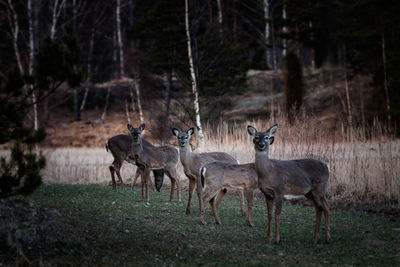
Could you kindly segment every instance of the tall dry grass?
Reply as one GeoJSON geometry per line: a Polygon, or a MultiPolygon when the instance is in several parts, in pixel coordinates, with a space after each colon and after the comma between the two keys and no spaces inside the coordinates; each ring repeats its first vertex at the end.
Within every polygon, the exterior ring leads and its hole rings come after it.
{"type": "MultiPolygon", "coordinates": [[[[275,135],[275,141],[271,148],[271,158],[280,159],[313,158],[321,160],[328,164],[331,171],[328,192],[331,198],[353,198],[363,200],[369,199],[378,200],[397,200],[400,204],[400,140],[391,137],[384,131],[384,127],[378,123],[368,128],[345,128],[334,131],[325,128],[317,119],[304,116],[297,118],[293,124],[289,124],[284,115],[279,115],[267,121],[251,121],[244,123],[229,123],[222,122],[217,125],[205,125],[205,135],[206,145],[202,151],[222,151],[230,154],[236,158],[242,163],[254,162],[255,153],[251,139],[247,132],[247,125],[251,124],[259,130],[264,130],[276,123],[280,124],[275,135]]],[[[60,149],[44,149],[43,152],[47,159],[47,165],[43,173],[44,181],[60,183],[97,183],[110,181],[110,174],[108,167],[113,159],[111,154],[107,153],[104,148],[64,148],[60,149]]],[[[121,170],[121,174],[125,181],[133,176],[137,168],[126,162],[121,170]]],[[[179,174],[183,185],[187,184],[187,179],[183,173],[182,166],[179,166],[179,174]]],[[[171,135],[171,143],[175,144],[176,140],[171,135]]],[[[165,179],[165,183],[169,184],[169,179],[165,179]]],[[[0,156],[8,155],[5,151],[0,156]]]]}
{"type": "Polygon", "coordinates": [[[400,141],[391,136],[385,131],[385,127],[377,122],[367,128],[345,127],[335,131],[325,128],[317,119],[304,116],[297,118],[291,125],[285,117],[281,114],[267,121],[250,121],[246,123],[234,124],[220,123],[217,127],[206,126],[206,151],[224,151],[234,156],[242,163],[254,162],[255,153],[251,138],[247,132],[247,124],[253,125],[259,130],[265,130],[274,124],[278,123],[278,129],[275,135],[275,141],[271,148],[270,157],[276,159],[287,159],[310,158],[322,160],[328,164],[331,172],[329,181],[328,194],[333,198],[354,198],[362,200],[370,199],[379,200],[400,200],[400,141]]]}

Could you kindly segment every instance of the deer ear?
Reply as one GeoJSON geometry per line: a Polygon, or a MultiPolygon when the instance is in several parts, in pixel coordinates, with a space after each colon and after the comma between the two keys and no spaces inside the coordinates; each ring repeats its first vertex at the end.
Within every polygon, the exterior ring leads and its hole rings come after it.
{"type": "Polygon", "coordinates": [[[177,137],[178,137],[179,133],[179,132],[180,131],[175,128],[173,128],[172,131],[173,135],[177,137]]]}
{"type": "Polygon", "coordinates": [[[253,136],[257,133],[257,130],[252,126],[248,125],[247,128],[248,133],[253,136]]]}
{"type": "Polygon", "coordinates": [[[140,125],[139,128],[142,132],[145,128],[145,124],[144,123],[140,125]]]}
{"type": "Polygon", "coordinates": [[[194,131],[194,128],[190,128],[187,132],[187,133],[189,136],[193,135],[194,131]]]}
{"type": "Polygon", "coordinates": [[[274,137],[272,136],[270,137],[269,138],[269,145],[272,145],[274,142],[274,137]]]}
{"type": "Polygon", "coordinates": [[[127,124],[127,127],[129,131],[133,131],[133,128],[131,124],[127,124]]]}
{"type": "Polygon", "coordinates": [[[276,131],[278,127],[278,124],[276,124],[272,126],[269,130],[270,134],[274,134],[276,131]]]}

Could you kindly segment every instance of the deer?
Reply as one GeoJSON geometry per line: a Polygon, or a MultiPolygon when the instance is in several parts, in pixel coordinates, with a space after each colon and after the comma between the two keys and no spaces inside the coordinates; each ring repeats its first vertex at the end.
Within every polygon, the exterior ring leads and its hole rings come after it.
{"type": "Polygon", "coordinates": [[[325,223],[325,239],[326,243],[330,243],[329,216],[329,207],[325,195],[327,187],[329,175],[329,169],[328,165],[321,161],[313,159],[280,160],[270,159],[269,155],[270,147],[274,141],[274,134],[278,127],[277,123],[267,130],[258,132],[254,127],[249,125],[247,128],[248,132],[253,138],[255,153],[255,163],[258,179],[258,185],[260,189],[265,196],[268,210],[268,235],[267,240],[270,244],[272,240],[272,218],[273,204],[275,200],[275,243],[280,243],[279,228],[280,215],[282,207],[284,194],[297,195],[303,195],[314,204],[316,212],[316,222],[313,240],[314,244],[318,242],[322,212],[324,213],[325,223]]]}
{"type": "MultiPolygon", "coordinates": [[[[199,171],[202,166],[209,163],[217,161],[224,162],[232,164],[238,164],[238,161],[228,154],[227,153],[219,152],[195,153],[191,151],[190,140],[194,132],[194,128],[189,128],[186,132],[173,128],[172,131],[173,135],[177,138],[179,144],[180,160],[184,168],[184,172],[189,180],[189,197],[185,213],[186,215],[190,214],[190,208],[193,194],[196,184],[197,186],[197,193],[201,212],[202,207],[201,192],[202,188],[200,180],[200,173],[199,171]]],[[[226,187],[220,191],[217,202],[217,208],[222,199],[227,192],[226,187]]],[[[244,215],[244,209],[243,192],[239,192],[240,199],[241,203],[241,207],[242,215],[244,215]]]]}
{"type": "MultiPolygon", "coordinates": [[[[123,181],[120,174],[120,170],[122,166],[125,161],[132,164],[137,165],[128,157],[131,147],[131,137],[128,135],[117,135],[110,138],[105,141],[106,151],[112,154],[114,160],[113,161],[109,168],[111,174],[112,182],[113,189],[116,189],[115,172],[123,188],[125,188],[123,181]]],[[[153,170],[154,177],[155,181],[155,189],[159,192],[163,184],[164,172],[163,168],[158,170],[153,170]]],[[[140,175],[140,170],[137,168],[134,180],[131,185],[131,189],[133,189],[137,179],[140,175]]],[[[145,140],[142,141],[144,146],[152,147],[154,146],[145,140]]],[[[151,187],[154,187],[153,183],[151,187]]]]}
{"type": "Polygon", "coordinates": [[[171,189],[169,202],[173,200],[174,190],[176,183],[178,203],[181,201],[179,179],[177,171],[177,167],[179,160],[179,153],[177,149],[169,146],[152,146],[152,147],[144,145],[142,134],[145,129],[145,124],[143,123],[138,128],[134,128],[131,124],[127,124],[131,139],[131,147],[129,157],[134,160],[140,171],[143,183],[142,184],[142,202],[145,198],[148,203],[149,201],[148,187],[147,182],[149,178],[150,170],[164,169],[165,172],[171,181],[171,189]],[[145,190],[145,197],[143,194],[145,190]]]}
{"type": "MultiPolygon", "coordinates": [[[[201,167],[200,172],[203,192],[202,197],[202,209],[200,215],[200,220],[203,225],[207,224],[204,219],[205,212],[207,208],[208,203],[210,203],[216,224],[221,224],[221,221],[217,213],[217,206],[215,202],[215,197],[217,196],[218,192],[227,187],[233,188],[237,188],[245,192],[247,203],[247,214],[246,221],[248,226],[254,227],[252,219],[252,211],[254,192],[258,187],[257,174],[255,166],[255,163],[241,164],[234,164],[222,162],[212,162],[201,167]]],[[[221,202],[219,198],[217,202],[221,202]]]]}

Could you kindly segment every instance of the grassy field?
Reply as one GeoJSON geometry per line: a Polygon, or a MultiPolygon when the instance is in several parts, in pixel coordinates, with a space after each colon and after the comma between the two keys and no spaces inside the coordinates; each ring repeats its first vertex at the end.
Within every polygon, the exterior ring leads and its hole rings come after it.
{"type": "MultiPolygon", "coordinates": [[[[209,211],[206,216],[207,226],[200,225],[197,197],[192,206],[192,213],[188,216],[184,215],[187,198],[187,191],[182,192],[182,202],[167,202],[169,189],[164,187],[160,193],[151,192],[149,205],[140,201],[140,190],[113,190],[109,187],[97,185],[76,185],[51,184],[41,186],[32,196],[34,215],[42,218],[37,229],[31,224],[26,224],[18,230],[20,248],[19,259],[23,255],[30,263],[47,266],[63,265],[95,265],[112,266],[123,265],[156,266],[171,265],[177,266],[198,265],[345,265],[361,265],[376,266],[400,264],[400,223],[384,218],[335,210],[331,211],[331,243],[325,245],[322,238],[316,246],[312,242],[315,219],[314,209],[285,202],[281,218],[281,245],[267,245],[266,240],[266,209],[263,197],[256,198],[254,205],[254,228],[246,227],[245,218],[240,216],[239,200],[236,195],[227,195],[218,210],[223,225],[216,225],[209,211]],[[37,240],[24,243],[24,235],[32,239],[32,235],[38,235],[37,240]],[[51,213],[50,218],[40,214],[44,213],[51,213]]],[[[0,248],[4,248],[4,241],[0,241],[0,248]]]]}

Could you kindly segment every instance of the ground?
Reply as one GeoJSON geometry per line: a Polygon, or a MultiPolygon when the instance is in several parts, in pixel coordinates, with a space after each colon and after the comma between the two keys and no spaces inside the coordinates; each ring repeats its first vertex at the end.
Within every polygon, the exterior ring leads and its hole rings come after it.
{"type": "Polygon", "coordinates": [[[400,222],[373,215],[336,210],[331,210],[331,244],[325,244],[322,238],[316,246],[312,242],[315,220],[315,213],[311,207],[285,202],[281,218],[281,244],[275,245],[266,243],[266,212],[265,201],[261,198],[257,197],[254,203],[254,228],[247,227],[244,217],[240,216],[239,199],[233,195],[227,195],[218,210],[223,225],[216,225],[208,210],[206,217],[207,226],[199,224],[198,205],[195,197],[190,216],[184,215],[188,192],[182,192],[183,198],[182,202],[168,202],[168,188],[163,188],[161,193],[151,192],[150,203],[141,203],[139,188],[133,191],[120,189],[114,190],[107,186],[93,185],[59,185],[49,184],[41,187],[27,200],[18,199],[14,202],[4,201],[0,202],[1,220],[0,238],[1,261],[6,265],[27,262],[36,265],[50,266],[59,265],[176,265],[297,265],[400,265],[400,222]]]}

